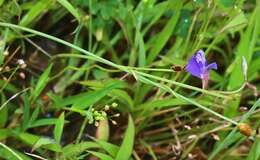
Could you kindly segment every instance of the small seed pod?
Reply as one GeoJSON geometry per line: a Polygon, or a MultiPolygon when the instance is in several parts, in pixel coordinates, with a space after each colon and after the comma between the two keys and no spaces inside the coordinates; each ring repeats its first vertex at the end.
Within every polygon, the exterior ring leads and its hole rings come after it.
{"type": "Polygon", "coordinates": [[[119,105],[118,104],[114,102],[114,104],[113,102],[111,106],[114,108],[115,108],[119,105]]]}
{"type": "Polygon", "coordinates": [[[105,105],[105,109],[107,112],[110,108],[110,106],[109,105],[105,105]]]}
{"type": "Polygon", "coordinates": [[[240,123],[239,125],[238,123],[238,128],[240,132],[240,133],[246,136],[251,136],[253,134],[253,130],[252,129],[248,124],[244,123],[240,123]]]}

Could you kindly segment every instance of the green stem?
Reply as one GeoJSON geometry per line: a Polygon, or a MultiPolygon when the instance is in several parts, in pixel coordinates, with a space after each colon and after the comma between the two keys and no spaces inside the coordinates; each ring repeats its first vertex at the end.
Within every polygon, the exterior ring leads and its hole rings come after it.
{"type": "Polygon", "coordinates": [[[172,84],[183,87],[184,88],[185,88],[197,91],[210,95],[218,97],[230,99],[230,97],[214,92],[213,92],[206,90],[196,87],[195,87],[181,83],[174,81],[159,77],[145,73],[137,71],[135,72],[146,77],[152,78],[153,79],[162,81],[172,84]]]}
{"type": "MultiPolygon", "coordinates": [[[[156,71],[171,71],[168,69],[161,69],[149,68],[151,69],[145,68],[140,68],[140,69],[136,67],[128,67],[122,66],[126,70],[123,70],[134,75],[136,73],[140,74],[147,77],[158,80],[179,86],[185,88],[197,91],[210,95],[222,98],[232,99],[230,97],[214,92],[206,90],[196,87],[188,85],[178,82],[170,80],[156,76],[149,74],[137,71],[137,70],[156,71]]],[[[82,55],[70,54],[61,54],[53,57],[53,58],[62,57],[73,57],[78,58],[89,59],[96,60],[93,57],[89,56],[82,55]]]]}

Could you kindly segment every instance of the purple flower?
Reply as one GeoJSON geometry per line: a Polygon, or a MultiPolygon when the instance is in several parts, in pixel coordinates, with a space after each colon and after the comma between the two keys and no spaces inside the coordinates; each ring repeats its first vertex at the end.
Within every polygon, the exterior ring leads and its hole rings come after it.
{"type": "Polygon", "coordinates": [[[206,88],[209,78],[209,73],[211,69],[217,69],[217,64],[215,62],[208,65],[208,64],[205,58],[205,54],[204,54],[203,50],[200,50],[194,54],[190,59],[188,63],[185,68],[187,72],[188,72],[194,76],[198,77],[198,78],[202,79],[203,84],[203,88],[206,88]]]}

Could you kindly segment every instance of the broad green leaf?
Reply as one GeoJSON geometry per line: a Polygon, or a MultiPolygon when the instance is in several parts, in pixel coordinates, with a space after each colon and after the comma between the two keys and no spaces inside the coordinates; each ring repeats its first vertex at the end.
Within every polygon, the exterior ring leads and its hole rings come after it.
{"type": "Polygon", "coordinates": [[[63,131],[64,123],[64,112],[61,113],[63,114],[61,114],[56,122],[56,124],[54,130],[54,136],[57,143],[60,144],[61,139],[63,131]]]}
{"type": "Polygon", "coordinates": [[[81,18],[80,14],[76,8],[74,8],[70,2],[66,0],[57,0],[60,4],[68,10],[78,21],[79,23],[80,21],[80,16],[81,18]]]}
{"type": "Polygon", "coordinates": [[[124,137],[123,142],[120,147],[115,159],[116,160],[128,160],[131,156],[133,149],[134,142],[135,130],[134,123],[131,116],[129,114],[128,124],[124,137]]]}
{"type": "Polygon", "coordinates": [[[115,160],[113,158],[108,155],[107,155],[103,153],[92,151],[86,151],[97,157],[101,159],[99,160],[115,160]]]}
{"type": "Polygon", "coordinates": [[[24,15],[19,23],[19,25],[23,26],[27,26],[29,25],[42,14],[52,5],[52,0],[38,0],[35,5],[33,5],[29,11],[24,15]]]}
{"type": "Polygon", "coordinates": [[[49,77],[50,71],[51,73],[52,63],[43,73],[40,77],[33,92],[32,93],[32,97],[33,101],[38,97],[44,88],[47,84],[49,77]]]}

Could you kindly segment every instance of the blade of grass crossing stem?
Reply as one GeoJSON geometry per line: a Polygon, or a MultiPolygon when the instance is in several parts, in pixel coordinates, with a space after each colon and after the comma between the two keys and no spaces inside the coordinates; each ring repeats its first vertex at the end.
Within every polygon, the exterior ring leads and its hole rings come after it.
{"type": "Polygon", "coordinates": [[[133,149],[134,142],[135,130],[134,123],[131,116],[129,115],[127,130],[126,129],[125,135],[123,141],[123,142],[120,147],[115,159],[116,160],[128,160],[131,156],[133,149]]]}
{"type": "Polygon", "coordinates": [[[77,9],[73,7],[73,6],[69,1],[65,0],[57,0],[60,4],[66,8],[78,21],[79,23],[80,21],[80,16],[81,18],[80,14],[77,9]]]}
{"type": "Polygon", "coordinates": [[[39,96],[41,92],[47,84],[49,77],[50,72],[52,67],[52,63],[43,73],[40,77],[36,85],[35,89],[32,94],[32,101],[33,101],[39,96]]]}
{"type": "Polygon", "coordinates": [[[19,25],[23,26],[27,26],[37,19],[41,14],[45,13],[45,12],[49,7],[50,9],[50,5],[53,5],[52,0],[38,0],[36,4],[32,6],[30,10],[25,14],[19,23],[19,25]]]}
{"type": "Polygon", "coordinates": [[[112,157],[103,153],[92,151],[86,151],[97,157],[101,159],[99,160],[114,160],[112,157]]]}
{"type": "Polygon", "coordinates": [[[174,13],[171,18],[167,23],[166,25],[161,32],[157,35],[156,42],[153,47],[148,56],[147,63],[149,64],[153,62],[153,61],[163,48],[167,42],[171,35],[177,23],[180,16],[181,9],[183,4],[183,1],[181,0],[176,0],[174,1],[170,1],[170,8],[171,6],[174,10],[174,13]]]}
{"type": "Polygon", "coordinates": [[[61,113],[63,114],[61,114],[56,122],[56,124],[54,130],[54,136],[57,143],[60,144],[61,139],[63,131],[64,123],[64,112],[61,113]]]}

